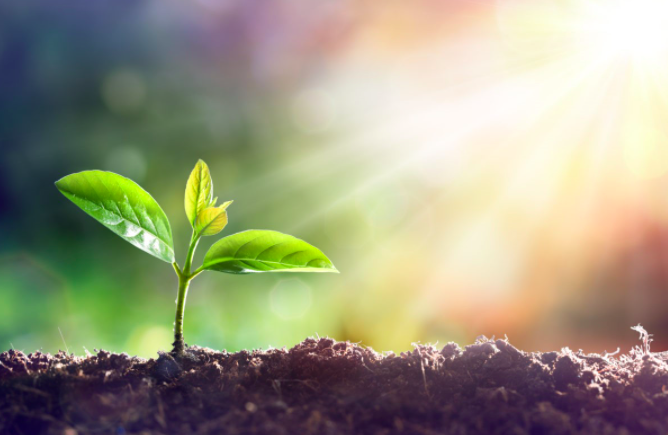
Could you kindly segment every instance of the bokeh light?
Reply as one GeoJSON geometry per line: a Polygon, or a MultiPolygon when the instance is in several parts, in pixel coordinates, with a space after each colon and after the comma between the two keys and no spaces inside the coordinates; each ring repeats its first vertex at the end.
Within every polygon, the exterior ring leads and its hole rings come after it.
{"type": "MultiPolygon", "coordinates": [[[[564,346],[599,352],[629,346],[637,337],[627,328],[640,323],[655,335],[655,349],[668,346],[668,106],[668,12],[660,0],[502,0],[478,2],[435,0],[381,3],[368,0],[303,2],[281,0],[96,2],[27,0],[0,4],[0,294],[0,348],[54,351],[63,347],[59,327],[70,351],[101,348],[147,356],[169,347],[177,282],[171,268],[125,243],[62,198],[52,183],[65,174],[86,169],[112,170],[135,179],[156,198],[171,220],[178,258],[182,260],[190,234],[183,207],[185,180],[199,157],[212,169],[216,194],[223,200],[234,199],[227,234],[249,228],[266,228],[291,233],[323,249],[342,273],[337,276],[234,276],[210,273],[193,282],[186,309],[185,328],[188,343],[229,349],[290,346],[315,333],[395,352],[411,348],[411,342],[471,342],[479,335],[504,337],[525,350],[555,350],[564,346]]],[[[205,240],[195,258],[199,261],[213,240],[205,240]]]]}

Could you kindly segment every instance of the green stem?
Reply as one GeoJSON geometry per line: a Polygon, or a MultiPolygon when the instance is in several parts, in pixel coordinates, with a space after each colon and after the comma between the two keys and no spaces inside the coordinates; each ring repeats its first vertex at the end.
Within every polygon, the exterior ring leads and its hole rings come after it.
{"type": "Polygon", "coordinates": [[[190,281],[186,279],[182,279],[180,275],[179,282],[177,300],[176,319],[175,319],[173,348],[172,353],[179,355],[183,354],[185,350],[185,344],[183,336],[183,323],[185,306],[185,302],[190,281]]]}
{"type": "Polygon", "coordinates": [[[192,259],[200,237],[193,231],[188,251],[183,269],[181,271],[176,263],[173,264],[178,278],[178,290],[176,304],[177,304],[174,328],[174,340],[172,353],[180,356],[184,354],[186,346],[183,335],[183,325],[185,306],[187,294],[190,282],[199,272],[191,273],[192,259]]]}

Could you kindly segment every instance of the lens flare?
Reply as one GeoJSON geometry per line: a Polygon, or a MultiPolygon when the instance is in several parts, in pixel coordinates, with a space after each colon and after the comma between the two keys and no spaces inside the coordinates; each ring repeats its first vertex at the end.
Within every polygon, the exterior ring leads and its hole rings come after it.
{"type": "Polygon", "coordinates": [[[603,2],[589,5],[586,9],[584,19],[579,25],[591,34],[589,41],[592,48],[609,55],[620,55],[644,62],[654,62],[662,59],[668,52],[668,3],[660,0],[643,0],[637,1],[619,0],[614,2],[603,2]]]}

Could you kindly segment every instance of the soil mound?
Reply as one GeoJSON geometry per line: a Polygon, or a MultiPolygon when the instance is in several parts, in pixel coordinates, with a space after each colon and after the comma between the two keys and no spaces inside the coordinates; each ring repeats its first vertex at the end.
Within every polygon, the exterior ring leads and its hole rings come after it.
{"type": "Polygon", "coordinates": [[[622,356],[587,354],[563,349],[559,352],[523,353],[504,340],[489,340],[483,337],[463,349],[451,342],[441,349],[417,344],[412,352],[381,354],[348,342],[337,342],[328,338],[308,339],[289,350],[222,352],[190,346],[185,359],[177,361],[167,354],[148,360],[102,351],[84,358],[59,353],[54,356],[38,352],[28,355],[12,350],[0,354],[0,434],[279,434],[611,434],[668,434],[668,358],[662,354],[650,353],[648,347],[637,347],[622,356]]]}

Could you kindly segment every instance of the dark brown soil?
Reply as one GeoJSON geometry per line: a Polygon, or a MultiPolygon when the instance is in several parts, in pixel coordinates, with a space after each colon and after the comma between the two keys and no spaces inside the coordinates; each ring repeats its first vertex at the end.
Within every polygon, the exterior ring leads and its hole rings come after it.
{"type": "Polygon", "coordinates": [[[650,353],[648,347],[632,349],[630,353],[618,357],[570,352],[524,353],[503,340],[480,339],[463,350],[451,343],[440,349],[430,346],[418,346],[411,352],[382,355],[354,344],[326,339],[308,339],[291,349],[230,353],[194,347],[188,349],[189,359],[178,362],[165,354],[153,361],[100,351],[86,358],[69,356],[62,352],[54,356],[37,352],[29,355],[13,350],[0,354],[0,433],[9,434],[308,434],[668,434],[668,367],[665,355],[650,353]]]}

